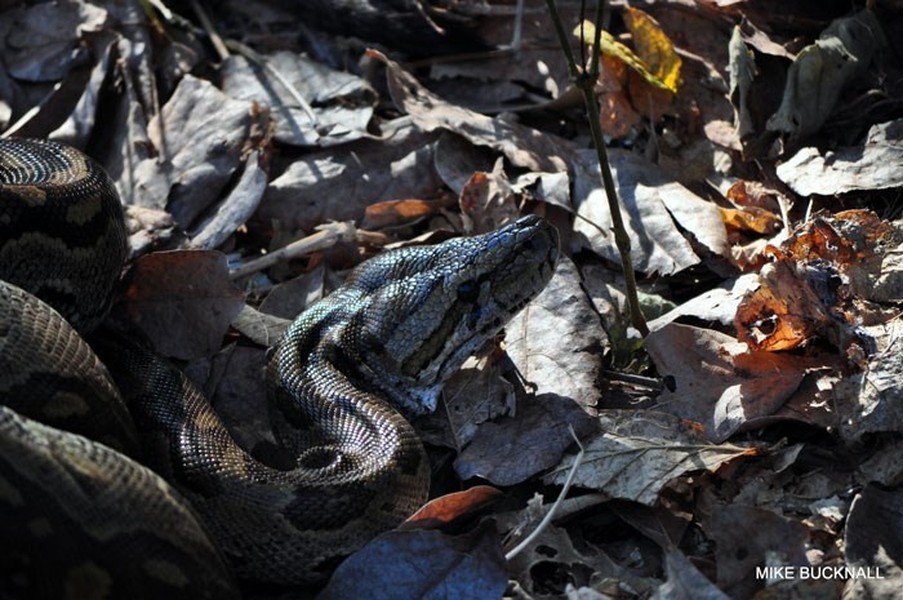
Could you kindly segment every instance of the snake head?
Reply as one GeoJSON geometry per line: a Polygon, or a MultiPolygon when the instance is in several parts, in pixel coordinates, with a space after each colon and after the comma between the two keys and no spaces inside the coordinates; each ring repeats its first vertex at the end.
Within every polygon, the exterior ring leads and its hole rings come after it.
{"type": "Polygon", "coordinates": [[[529,215],[488,234],[452,239],[436,246],[407,248],[386,253],[362,265],[352,273],[346,285],[346,293],[358,293],[364,301],[349,323],[361,341],[358,371],[395,402],[397,406],[409,414],[423,414],[434,410],[442,385],[462,364],[500,331],[506,323],[543,289],[551,278],[559,256],[558,231],[544,219],[529,215]]]}

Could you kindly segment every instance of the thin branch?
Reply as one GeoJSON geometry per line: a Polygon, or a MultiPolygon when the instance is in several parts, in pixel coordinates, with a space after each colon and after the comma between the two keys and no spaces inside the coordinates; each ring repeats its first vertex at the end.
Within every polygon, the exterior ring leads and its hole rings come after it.
{"type": "Polygon", "coordinates": [[[317,233],[307,236],[273,252],[251,260],[230,272],[229,277],[234,280],[268,268],[278,263],[323,250],[331,247],[341,240],[352,241],[357,237],[353,225],[349,223],[329,223],[321,227],[317,233]]]}
{"type": "Polygon", "coordinates": [[[590,62],[590,71],[586,71],[585,65],[576,65],[569,42],[555,4],[555,0],[546,0],[562,48],[568,60],[569,67],[575,86],[582,91],[592,138],[597,154],[603,185],[605,190],[613,225],[613,231],[616,245],[620,254],[626,285],[626,292],[632,325],[645,337],[650,332],[640,309],[636,286],[636,280],[630,250],[631,243],[624,224],[619,202],[610,168],[600,120],[599,108],[594,89],[598,76],[601,46],[601,33],[605,8],[605,0],[597,0],[594,42],[590,62]]]}

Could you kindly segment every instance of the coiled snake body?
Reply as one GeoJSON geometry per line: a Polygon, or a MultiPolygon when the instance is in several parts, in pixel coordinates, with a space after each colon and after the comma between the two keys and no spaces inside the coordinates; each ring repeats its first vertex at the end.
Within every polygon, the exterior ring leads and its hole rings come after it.
{"type": "Polygon", "coordinates": [[[131,343],[115,344],[106,356],[127,399],[128,411],[104,365],[76,332],[36,295],[50,303],[83,333],[99,322],[126,251],[118,197],[105,172],[76,150],[49,142],[0,140],[0,401],[0,532],[22,543],[0,546],[0,597],[84,597],[87,589],[103,597],[229,597],[230,571],[245,579],[284,583],[309,582],[326,577],[339,560],[407,516],[426,500],[429,464],[414,430],[394,407],[411,414],[433,411],[443,382],[547,284],[558,256],[557,233],[547,222],[530,215],[494,232],[426,247],[389,251],[360,265],[336,292],[302,313],[272,351],[266,375],[271,397],[287,424],[285,445],[299,450],[293,467],[284,471],[261,464],[236,444],[207,402],[182,374],[131,343]]]}

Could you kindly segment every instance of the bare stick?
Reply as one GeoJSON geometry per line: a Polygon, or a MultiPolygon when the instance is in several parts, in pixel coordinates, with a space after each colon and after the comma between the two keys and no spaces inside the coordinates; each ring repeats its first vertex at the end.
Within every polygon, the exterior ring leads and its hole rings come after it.
{"type": "Polygon", "coordinates": [[[278,263],[332,247],[339,241],[356,241],[356,234],[353,225],[349,222],[343,223],[330,223],[321,227],[317,233],[307,236],[273,252],[251,260],[230,272],[230,279],[237,279],[270,267],[278,263]]]}
{"type": "Polygon", "coordinates": [[[579,447],[579,451],[575,458],[570,471],[562,489],[556,500],[537,527],[513,549],[506,553],[505,557],[506,561],[510,561],[532,543],[551,522],[557,510],[568,493],[578,469],[584,457],[585,452],[584,448],[577,437],[573,427],[569,425],[570,432],[579,447]]]}

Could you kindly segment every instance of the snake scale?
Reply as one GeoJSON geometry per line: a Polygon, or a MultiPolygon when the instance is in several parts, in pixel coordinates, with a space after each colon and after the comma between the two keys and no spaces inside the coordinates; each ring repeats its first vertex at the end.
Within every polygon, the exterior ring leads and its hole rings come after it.
{"type": "Polygon", "coordinates": [[[357,266],[340,288],[302,313],[271,351],[266,376],[270,397],[287,426],[278,428],[284,446],[298,450],[291,468],[267,467],[237,445],[207,402],[182,373],[131,341],[103,341],[94,347],[105,357],[102,363],[82,337],[102,320],[127,250],[122,211],[114,187],[102,168],[77,150],[50,141],[0,139],[0,519],[0,597],[235,598],[232,578],[291,585],[326,578],[338,562],[377,534],[398,524],[426,500],[430,467],[421,443],[405,417],[434,410],[443,382],[541,290],[550,279],[559,254],[556,229],[538,217],[527,216],[488,234],[386,252],[357,266]]]}

